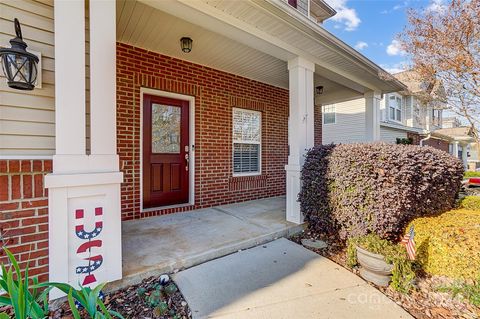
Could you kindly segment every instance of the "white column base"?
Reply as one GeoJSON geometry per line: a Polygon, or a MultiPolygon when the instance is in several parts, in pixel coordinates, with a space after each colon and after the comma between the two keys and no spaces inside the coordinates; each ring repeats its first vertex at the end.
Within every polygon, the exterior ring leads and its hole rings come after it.
{"type": "Polygon", "coordinates": [[[90,155],[53,155],[54,165],[54,174],[75,174],[97,172],[119,172],[119,156],[116,154],[94,154],[90,155]]]}
{"type": "MultiPolygon", "coordinates": [[[[59,174],[50,174],[45,177],[45,183],[49,190],[49,281],[56,282],[66,282],[76,287],[83,286],[95,287],[100,283],[122,279],[121,203],[120,184],[123,178],[123,172],[111,172],[109,173],[90,173],[65,175],[59,174]],[[87,271],[77,267],[85,267],[90,266],[87,271]]],[[[50,300],[64,296],[64,294],[55,288],[50,294],[50,300]]]]}
{"type": "Polygon", "coordinates": [[[303,215],[300,208],[300,204],[298,200],[298,195],[301,189],[301,170],[300,166],[290,165],[285,165],[286,175],[286,220],[290,222],[298,224],[302,224],[304,220],[303,215]]]}

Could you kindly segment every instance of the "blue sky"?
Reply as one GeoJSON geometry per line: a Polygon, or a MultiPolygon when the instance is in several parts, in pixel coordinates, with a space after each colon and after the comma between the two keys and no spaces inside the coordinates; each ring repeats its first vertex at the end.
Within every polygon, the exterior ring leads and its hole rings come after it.
{"type": "Polygon", "coordinates": [[[408,60],[404,53],[400,49],[395,40],[395,36],[402,31],[407,22],[407,9],[412,8],[420,10],[429,10],[436,11],[441,10],[446,0],[325,0],[337,11],[337,15],[325,22],[324,27],[345,42],[355,48],[371,60],[385,69],[393,73],[401,71],[408,64],[408,60]]]}

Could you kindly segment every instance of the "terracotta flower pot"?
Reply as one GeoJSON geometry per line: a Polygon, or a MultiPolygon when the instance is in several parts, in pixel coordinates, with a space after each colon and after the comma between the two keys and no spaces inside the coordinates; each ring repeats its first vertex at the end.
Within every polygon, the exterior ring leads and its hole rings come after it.
{"type": "Polygon", "coordinates": [[[366,250],[360,247],[356,246],[357,256],[357,260],[361,267],[360,270],[360,275],[362,278],[379,286],[388,286],[391,279],[391,273],[394,265],[386,263],[385,258],[383,255],[373,253],[366,250]]]}

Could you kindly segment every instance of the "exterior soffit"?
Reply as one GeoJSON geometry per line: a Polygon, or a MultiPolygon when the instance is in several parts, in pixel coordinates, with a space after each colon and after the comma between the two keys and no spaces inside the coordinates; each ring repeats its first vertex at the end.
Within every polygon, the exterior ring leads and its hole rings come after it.
{"type": "Polygon", "coordinates": [[[260,8],[257,3],[242,1],[226,1],[230,9],[236,5],[248,6],[242,7],[243,15],[248,17],[248,19],[255,18],[262,20],[269,19],[275,22],[278,27],[277,31],[272,34],[264,31],[257,26],[233,16],[228,11],[218,8],[224,2],[220,1],[209,3],[202,1],[196,1],[180,0],[176,1],[160,0],[142,0],[140,1],[178,17],[229,37],[246,45],[252,46],[261,51],[286,61],[296,56],[302,56],[314,62],[322,69],[336,76],[336,81],[352,89],[359,91],[374,90],[393,91],[390,85],[377,79],[370,75],[368,79],[366,70],[354,65],[354,70],[350,72],[344,67],[345,63],[338,63],[334,66],[334,61],[329,63],[326,55],[323,59],[285,41],[278,36],[282,34],[281,30],[286,27],[295,32],[294,37],[303,39],[309,43],[306,47],[319,49],[322,45],[307,35],[300,33],[297,27],[287,24],[272,13],[260,8]],[[258,14],[249,15],[247,10],[252,10],[258,14]]]}

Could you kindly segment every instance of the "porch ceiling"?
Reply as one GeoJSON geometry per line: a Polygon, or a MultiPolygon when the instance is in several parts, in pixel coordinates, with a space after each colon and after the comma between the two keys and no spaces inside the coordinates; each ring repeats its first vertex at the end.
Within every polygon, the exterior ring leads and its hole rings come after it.
{"type": "Polygon", "coordinates": [[[385,72],[378,66],[331,34],[321,26],[290,7],[286,1],[278,0],[245,0],[241,1],[221,0],[138,0],[141,2],[177,17],[198,25],[235,41],[254,48],[284,61],[300,56],[305,58],[315,63],[317,73],[342,85],[363,93],[370,90],[376,90],[386,92],[398,91],[404,89],[404,85],[395,79],[385,80],[380,74],[385,72]]]}
{"type": "MultiPolygon", "coordinates": [[[[189,21],[155,8],[156,1],[117,0],[117,41],[210,67],[256,80],[283,88],[288,88],[288,79],[287,60],[295,55],[265,42],[261,43],[257,42],[235,40],[228,36],[227,27],[221,33],[212,31],[213,26],[207,23],[208,28],[199,25],[202,20],[196,15],[189,14],[189,21]],[[181,51],[179,41],[182,36],[187,36],[193,39],[193,49],[190,53],[186,54],[181,51]]],[[[337,79],[335,74],[317,66],[315,84],[324,86],[326,92],[339,94],[345,90],[350,91],[347,87],[335,81],[337,79]]],[[[364,88],[352,81],[350,86],[363,93],[364,88]]],[[[174,3],[168,0],[162,0],[163,3],[174,3]]]]}
{"type": "Polygon", "coordinates": [[[154,8],[135,0],[117,0],[117,41],[199,64],[204,65],[280,87],[288,88],[288,77],[287,62],[233,40],[227,37],[208,30],[200,26],[181,19],[154,8]],[[193,50],[187,54],[182,52],[180,48],[180,37],[188,36],[193,39],[193,50]]]}

